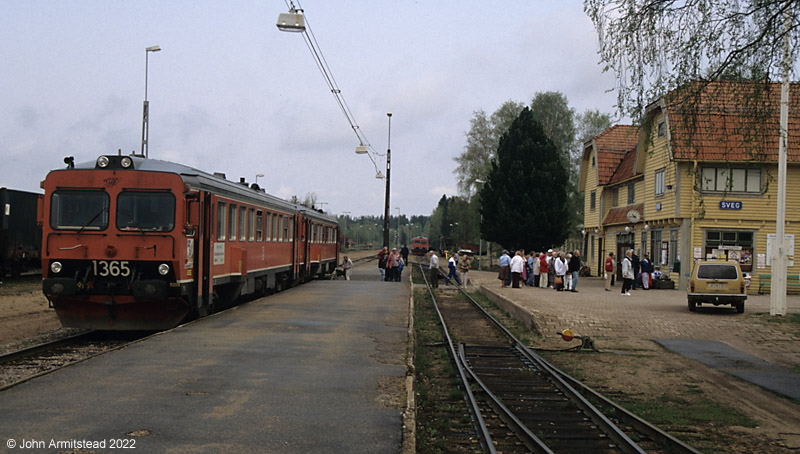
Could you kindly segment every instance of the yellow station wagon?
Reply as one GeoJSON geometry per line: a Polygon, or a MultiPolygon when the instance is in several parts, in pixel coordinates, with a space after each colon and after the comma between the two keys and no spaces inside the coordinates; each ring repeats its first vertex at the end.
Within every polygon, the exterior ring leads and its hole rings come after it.
{"type": "Polygon", "coordinates": [[[688,306],[690,311],[695,311],[697,306],[703,303],[718,305],[729,304],[737,309],[738,314],[744,312],[744,304],[747,297],[745,280],[738,263],[730,261],[699,261],[694,264],[688,290],[688,306]]]}

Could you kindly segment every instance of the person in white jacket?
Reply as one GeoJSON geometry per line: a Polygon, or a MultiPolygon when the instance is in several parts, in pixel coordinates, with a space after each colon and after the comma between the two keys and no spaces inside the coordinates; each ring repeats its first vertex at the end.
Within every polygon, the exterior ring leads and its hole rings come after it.
{"type": "Polygon", "coordinates": [[[520,251],[518,250],[515,255],[511,260],[510,264],[512,280],[512,288],[520,288],[520,278],[523,271],[525,261],[524,260],[520,251]]]}
{"type": "Polygon", "coordinates": [[[554,288],[558,291],[563,291],[565,284],[565,276],[568,268],[567,263],[565,259],[565,255],[562,251],[557,258],[556,256],[551,264],[551,267],[554,262],[555,266],[556,283],[560,277],[561,284],[555,283],[554,288]]]}
{"type": "Polygon", "coordinates": [[[622,271],[623,283],[621,293],[627,296],[631,295],[629,291],[632,287],[634,280],[634,275],[632,261],[632,250],[629,250],[626,254],[625,258],[622,261],[622,271]]]}

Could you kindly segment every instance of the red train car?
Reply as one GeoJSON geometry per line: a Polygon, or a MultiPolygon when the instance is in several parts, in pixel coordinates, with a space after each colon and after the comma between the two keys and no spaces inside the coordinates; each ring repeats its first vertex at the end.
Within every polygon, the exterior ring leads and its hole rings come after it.
{"type": "Polygon", "coordinates": [[[412,238],[411,247],[412,253],[415,255],[424,255],[428,252],[429,248],[428,242],[428,238],[420,236],[412,238]]]}
{"type": "Polygon", "coordinates": [[[232,182],[217,174],[212,175],[184,165],[134,156],[112,156],[99,156],[97,161],[74,165],[69,157],[67,168],[51,171],[41,186],[45,191],[39,210],[43,231],[42,248],[43,290],[64,326],[110,330],[153,330],[171,328],[186,318],[206,315],[229,305],[243,295],[264,295],[334,271],[338,260],[338,225],[335,217],[301,207],[265,193],[256,186],[232,182]]]}

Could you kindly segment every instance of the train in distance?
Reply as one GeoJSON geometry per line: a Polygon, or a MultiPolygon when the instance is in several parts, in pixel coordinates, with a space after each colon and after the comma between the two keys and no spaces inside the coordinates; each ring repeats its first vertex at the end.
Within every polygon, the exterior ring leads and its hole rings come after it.
{"type": "Polygon", "coordinates": [[[132,155],[101,155],[94,161],[77,164],[72,157],[65,158],[66,167],[51,171],[42,183],[44,194],[39,200],[38,219],[42,227],[42,255],[43,291],[64,326],[105,330],[160,330],[175,326],[185,320],[210,314],[231,305],[241,297],[265,295],[334,272],[339,256],[339,228],[335,217],[269,195],[255,184],[229,181],[221,174],[212,174],[182,164],[132,155]]]}
{"type": "Polygon", "coordinates": [[[414,255],[425,255],[429,249],[428,238],[423,236],[419,236],[413,238],[411,242],[411,250],[414,255]]]}

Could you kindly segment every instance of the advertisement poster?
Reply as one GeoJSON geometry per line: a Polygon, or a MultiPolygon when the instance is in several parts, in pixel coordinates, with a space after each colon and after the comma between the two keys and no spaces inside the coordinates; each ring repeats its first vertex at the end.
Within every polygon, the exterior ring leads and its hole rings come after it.
{"type": "MultiPolygon", "coordinates": [[[[784,244],[787,263],[787,267],[791,267],[794,266],[794,234],[784,234],[784,244]]],[[[772,266],[773,249],[773,245],[776,238],[776,234],[767,234],[767,252],[766,254],[767,266],[772,266]]]]}

